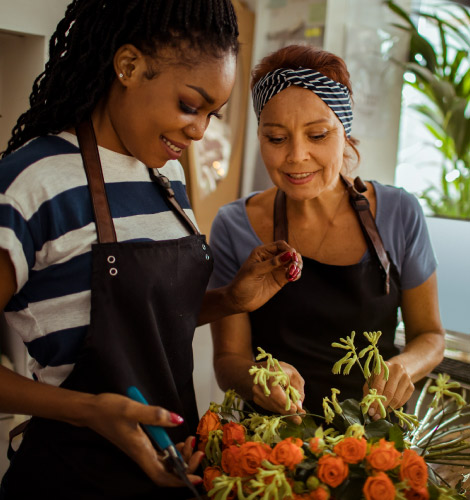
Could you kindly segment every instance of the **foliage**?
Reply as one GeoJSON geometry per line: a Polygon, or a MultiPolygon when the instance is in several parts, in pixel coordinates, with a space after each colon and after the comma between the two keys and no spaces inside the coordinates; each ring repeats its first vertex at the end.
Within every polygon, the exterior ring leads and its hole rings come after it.
{"type": "Polygon", "coordinates": [[[470,11],[468,7],[448,2],[442,4],[440,16],[423,12],[415,12],[411,16],[392,0],[384,1],[405,23],[394,25],[409,34],[409,58],[403,69],[416,77],[415,83],[405,78],[405,83],[413,87],[425,96],[427,103],[414,106],[415,110],[420,113],[424,124],[442,156],[440,186],[430,186],[421,195],[434,214],[458,218],[470,219],[470,69],[469,61],[470,45],[470,11]],[[434,44],[419,33],[414,18],[424,18],[436,27],[439,42],[434,44]]]}
{"type": "MultiPolygon", "coordinates": [[[[465,498],[462,482],[452,486],[437,476],[430,465],[435,463],[470,465],[470,443],[465,440],[470,434],[470,425],[462,425],[470,415],[470,407],[465,400],[465,391],[447,375],[441,373],[433,386],[429,378],[418,401],[416,413],[420,413],[426,393],[433,394],[432,401],[420,419],[401,410],[385,409],[384,418],[374,421],[370,419],[367,410],[372,401],[383,401],[373,390],[360,402],[352,399],[338,401],[339,390],[333,388],[331,398],[324,398],[324,421],[315,420],[306,412],[300,425],[293,424],[286,416],[275,415],[267,416],[242,409],[242,401],[234,391],[228,391],[221,406],[213,403],[198,425],[199,449],[205,451],[204,468],[204,485],[211,500],[279,500],[283,499],[340,500],[397,500],[424,499],[440,500],[465,498]],[[396,418],[394,423],[389,417],[392,412],[396,418]]],[[[334,367],[335,373],[346,372],[357,362],[367,379],[371,375],[370,364],[376,373],[383,369],[383,360],[378,349],[379,332],[364,333],[371,345],[357,354],[352,335],[333,345],[348,352],[334,367]]],[[[277,378],[283,370],[273,357],[261,350],[262,357],[268,357],[273,372],[277,378]]],[[[260,386],[267,386],[270,376],[257,377],[260,386]]],[[[288,379],[282,378],[282,385],[286,390],[290,386],[288,379]]]]}

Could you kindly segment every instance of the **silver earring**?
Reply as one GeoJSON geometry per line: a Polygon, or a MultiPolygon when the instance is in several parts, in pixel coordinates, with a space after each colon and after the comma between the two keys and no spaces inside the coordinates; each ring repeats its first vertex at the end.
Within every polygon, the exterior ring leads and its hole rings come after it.
{"type": "Polygon", "coordinates": [[[123,78],[124,76],[123,72],[122,74],[121,72],[119,75],[119,78],[123,78]]]}

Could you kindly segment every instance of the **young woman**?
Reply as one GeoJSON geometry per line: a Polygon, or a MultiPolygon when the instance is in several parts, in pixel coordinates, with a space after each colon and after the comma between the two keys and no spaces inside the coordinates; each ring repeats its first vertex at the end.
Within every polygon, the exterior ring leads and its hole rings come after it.
{"type": "Polygon", "coordinates": [[[394,408],[401,407],[411,396],[415,383],[443,359],[444,337],[439,314],[434,256],[422,212],[416,198],[403,190],[375,182],[353,182],[348,173],[359,156],[350,135],[352,118],[349,74],[343,61],[333,54],[310,47],[290,46],[265,57],[252,73],[253,102],[259,122],[258,134],[262,158],[275,187],[248,196],[221,208],[213,224],[210,238],[216,260],[211,286],[220,286],[229,282],[254,246],[281,238],[295,246],[303,255],[303,279],[290,284],[257,311],[231,316],[212,324],[216,373],[222,389],[230,387],[262,406],[278,413],[290,413],[302,410],[302,401],[285,412],[285,395],[280,387],[274,387],[272,397],[268,398],[253,383],[248,371],[259,346],[284,362],[292,382],[305,396],[303,407],[322,416],[322,397],[331,396],[330,387],[341,389],[340,399],[354,397],[359,400],[367,389],[359,368],[344,377],[332,374],[333,364],[346,353],[330,345],[356,332],[355,343],[359,352],[368,343],[362,332],[382,331],[379,348],[391,372],[387,382],[381,375],[369,381],[369,386],[387,397],[386,404],[394,408]],[[406,329],[406,346],[401,354],[394,344],[398,308],[400,308],[406,329]]]}
{"type": "Polygon", "coordinates": [[[187,475],[194,484],[202,480],[194,474],[202,453],[192,453],[197,416],[192,377],[192,342],[195,325],[260,306],[298,273],[301,264],[293,249],[283,241],[255,249],[235,279],[226,287],[204,293],[214,260],[204,237],[199,233],[185,193],[183,171],[177,160],[192,141],[201,139],[211,118],[216,117],[229,97],[235,79],[238,28],[231,0],[76,0],[71,3],[50,42],[50,60],[34,84],[30,109],[19,118],[0,165],[0,303],[10,328],[21,336],[29,351],[34,381],[0,367],[0,411],[33,415],[2,483],[1,499],[36,497],[43,498],[185,498],[190,490],[168,490],[164,487],[181,487],[184,483],[168,471],[140,425],[163,425],[180,448],[189,465],[187,475]],[[151,406],[138,403],[124,396],[131,385],[139,388],[151,406]]]}

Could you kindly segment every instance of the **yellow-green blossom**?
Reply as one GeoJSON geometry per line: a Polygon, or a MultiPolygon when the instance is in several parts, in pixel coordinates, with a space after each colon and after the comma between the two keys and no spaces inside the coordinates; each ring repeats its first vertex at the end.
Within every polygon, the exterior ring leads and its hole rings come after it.
{"type": "Polygon", "coordinates": [[[340,338],[340,343],[336,342],[332,343],[332,347],[335,347],[349,351],[345,356],[335,363],[332,370],[333,374],[341,374],[341,369],[343,365],[346,365],[343,371],[343,375],[348,375],[350,371],[354,365],[358,360],[354,343],[355,331],[352,331],[350,337],[340,338]]]}
{"type": "Polygon", "coordinates": [[[250,414],[249,418],[245,419],[241,422],[248,429],[253,432],[252,440],[254,441],[263,442],[271,445],[281,440],[279,435],[280,429],[285,423],[282,416],[268,416],[256,414],[250,414]]]}
{"type": "Polygon", "coordinates": [[[250,375],[254,376],[253,383],[260,385],[263,389],[265,396],[269,396],[271,393],[268,382],[271,378],[271,385],[273,386],[280,385],[284,390],[286,394],[286,403],[285,410],[289,410],[291,403],[296,403],[300,398],[300,394],[298,390],[291,386],[289,376],[284,372],[277,359],[273,358],[271,354],[265,352],[262,348],[258,347],[260,353],[256,358],[257,361],[267,357],[267,363],[265,367],[252,366],[249,371],[250,375]]]}
{"type": "Polygon", "coordinates": [[[365,432],[364,426],[360,424],[356,423],[351,425],[347,428],[345,435],[345,437],[353,437],[359,439],[360,439],[364,436],[365,432]]]}
{"type": "Polygon", "coordinates": [[[408,414],[403,411],[403,407],[402,406],[399,410],[397,409],[393,409],[393,411],[395,415],[398,419],[399,420],[399,424],[403,427],[408,427],[409,429],[416,428],[419,426],[419,420],[417,416],[412,414],[408,414]]]}
{"type": "Polygon", "coordinates": [[[258,469],[258,472],[253,479],[248,482],[249,489],[256,492],[258,496],[240,496],[240,500],[252,500],[256,498],[262,500],[281,500],[292,496],[292,489],[286,478],[284,471],[285,470],[284,466],[276,466],[263,459],[262,464],[263,469],[258,469]]]}
{"type": "Polygon", "coordinates": [[[371,345],[365,348],[359,353],[358,357],[363,358],[368,352],[368,356],[364,365],[364,375],[368,380],[372,374],[370,368],[370,364],[372,360],[374,360],[373,367],[373,373],[377,375],[381,373],[383,367],[384,375],[384,379],[388,381],[389,375],[389,370],[387,365],[380,354],[377,345],[379,339],[382,334],[381,330],[376,332],[364,332],[364,335],[370,343],[371,345]]]}
{"type": "Polygon", "coordinates": [[[431,407],[436,408],[438,404],[439,400],[446,396],[453,398],[458,406],[461,407],[467,405],[465,400],[459,393],[449,390],[452,389],[456,389],[460,388],[460,384],[455,381],[449,382],[450,376],[446,374],[439,373],[436,381],[436,385],[430,387],[428,391],[430,393],[436,393],[431,404],[431,407]]]}
{"type": "Polygon", "coordinates": [[[381,418],[386,418],[386,411],[382,401],[386,401],[386,396],[377,394],[377,389],[369,389],[369,394],[364,397],[360,403],[360,405],[362,408],[362,413],[365,415],[368,411],[370,407],[374,402],[378,402],[378,407],[381,418]]]}
{"type": "Polygon", "coordinates": [[[223,436],[223,431],[219,429],[220,430],[213,430],[209,432],[208,436],[208,440],[204,451],[207,458],[211,463],[219,463],[221,459],[222,453],[221,448],[221,444],[223,436]]]}
{"type": "Polygon", "coordinates": [[[332,422],[335,416],[335,413],[328,403],[332,403],[328,397],[324,397],[323,400],[322,404],[324,412],[325,418],[326,423],[329,424],[332,422]]]}

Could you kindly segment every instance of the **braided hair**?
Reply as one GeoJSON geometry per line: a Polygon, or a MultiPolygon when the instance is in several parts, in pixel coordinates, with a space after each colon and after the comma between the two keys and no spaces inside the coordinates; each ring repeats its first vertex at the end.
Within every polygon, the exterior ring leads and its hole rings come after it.
{"type": "MultiPolygon", "coordinates": [[[[156,57],[161,49],[170,47],[179,51],[179,60],[187,64],[194,64],[194,50],[198,51],[201,57],[223,57],[226,53],[238,54],[238,24],[231,0],[74,0],[67,8],[64,18],[60,21],[49,43],[49,58],[44,71],[35,79],[30,97],[30,108],[19,117],[2,158],[35,137],[48,134],[56,134],[68,128],[75,126],[91,113],[100,99],[106,95],[115,77],[113,59],[118,48],[127,43],[132,44],[145,54],[156,57]],[[191,47],[190,54],[184,50],[191,47]]],[[[151,78],[157,73],[149,71],[146,77],[151,78]]]]}

